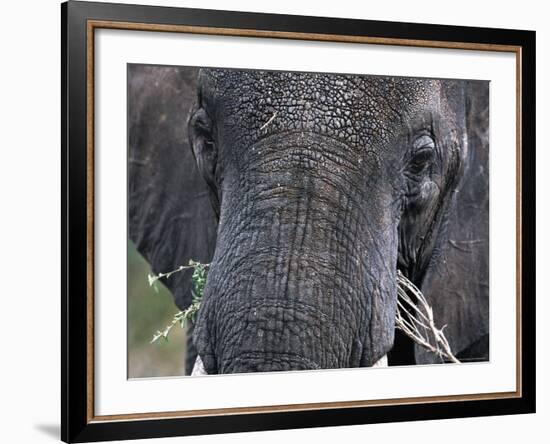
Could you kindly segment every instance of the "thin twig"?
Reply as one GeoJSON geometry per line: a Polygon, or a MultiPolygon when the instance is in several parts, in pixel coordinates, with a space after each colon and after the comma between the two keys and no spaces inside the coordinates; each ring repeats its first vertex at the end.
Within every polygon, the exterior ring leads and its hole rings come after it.
{"type": "Polygon", "coordinates": [[[198,265],[202,265],[206,268],[210,266],[210,264],[201,264],[190,260],[190,264],[186,266],[182,265],[175,269],[171,271],[164,273],[160,273],[156,275],[148,274],[148,280],[149,286],[152,286],[154,283],[162,278],[170,278],[174,274],[186,270],[191,269],[195,269],[198,265]]]}
{"type": "Polygon", "coordinates": [[[158,330],[155,334],[150,342],[151,344],[155,342],[161,338],[168,340],[168,335],[174,326],[179,323],[182,329],[186,324],[186,322],[194,317],[200,308],[200,302],[196,302],[191,304],[188,308],[175,314],[173,319],[171,323],[165,327],[162,331],[158,330]]]}
{"type": "Polygon", "coordinates": [[[264,130],[270,123],[274,120],[278,113],[278,111],[275,111],[273,115],[271,117],[265,124],[260,127],[260,131],[264,130]]]}

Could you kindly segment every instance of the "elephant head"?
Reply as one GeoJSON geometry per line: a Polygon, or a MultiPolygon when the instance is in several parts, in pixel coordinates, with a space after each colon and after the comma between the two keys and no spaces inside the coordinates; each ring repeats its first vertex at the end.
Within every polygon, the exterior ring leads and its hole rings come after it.
{"type": "MultiPolygon", "coordinates": [[[[208,373],[224,373],[371,366],[394,347],[397,269],[423,289],[438,312],[454,311],[451,342],[460,353],[487,335],[487,310],[473,327],[463,318],[487,301],[486,267],[487,173],[473,163],[472,147],[486,152],[486,116],[478,112],[487,105],[487,82],[308,73],[215,69],[201,69],[187,85],[196,83],[196,101],[190,101],[188,91],[167,92],[165,102],[181,109],[169,109],[157,92],[149,103],[154,114],[159,106],[173,119],[182,118],[184,106],[190,115],[187,131],[190,147],[169,128],[158,129],[156,139],[147,132],[151,140],[131,140],[144,134],[143,128],[130,129],[130,236],[158,272],[171,269],[190,258],[211,261],[209,276],[194,333],[194,344],[208,373]],[[462,280],[478,282],[461,290],[462,280]],[[197,166],[190,164],[187,149],[193,153],[197,166]],[[462,190],[471,175],[470,189],[462,190]]],[[[188,275],[168,282],[180,307],[188,303],[188,275]]],[[[432,358],[416,350],[416,361],[429,362],[432,358]]],[[[142,109],[136,119],[146,123],[142,109]]],[[[174,126],[184,132],[182,120],[174,126]]]]}

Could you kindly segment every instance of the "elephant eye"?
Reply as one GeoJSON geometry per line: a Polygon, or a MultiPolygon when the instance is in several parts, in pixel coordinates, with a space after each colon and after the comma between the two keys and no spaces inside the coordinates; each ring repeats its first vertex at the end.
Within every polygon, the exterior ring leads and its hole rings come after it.
{"type": "Polygon", "coordinates": [[[435,143],[432,137],[428,135],[423,135],[414,140],[412,149],[413,151],[411,159],[409,163],[408,170],[410,174],[417,175],[423,172],[426,168],[430,166],[435,156],[435,143]]]}

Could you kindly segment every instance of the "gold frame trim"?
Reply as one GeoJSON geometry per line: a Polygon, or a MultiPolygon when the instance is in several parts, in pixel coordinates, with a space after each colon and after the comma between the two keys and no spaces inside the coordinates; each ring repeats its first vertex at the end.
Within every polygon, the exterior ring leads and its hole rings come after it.
{"type": "Polygon", "coordinates": [[[521,233],[522,223],[521,204],[522,192],[521,188],[522,176],[521,154],[522,150],[522,110],[521,106],[522,92],[522,46],[475,43],[404,39],[276,31],[139,23],[116,21],[88,20],[86,52],[87,64],[87,195],[87,423],[210,416],[219,416],[332,409],[414,404],[519,398],[522,396],[522,338],[521,331],[522,317],[521,266],[522,246],[521,233]],[[151,412],[95,416],[94,410],[94,153],[94,31],[99,28],[140,31],[169,32],[229,36],[271,38],[316,41],[421,47],[428,48],[456,49],[514,53],[516,57],[516,391],[507,392],[419,397],[393,398],[389,399],[277,405],[265,406],[224,408],[163,412],[151,412]]]}

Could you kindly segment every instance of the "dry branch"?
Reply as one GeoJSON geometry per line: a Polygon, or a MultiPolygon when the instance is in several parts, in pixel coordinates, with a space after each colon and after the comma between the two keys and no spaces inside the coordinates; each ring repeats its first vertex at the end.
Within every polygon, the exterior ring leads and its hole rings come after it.
{"type": "Polygon", "coordinates": [[[397,274],[398,292],[398,307],[396,313],[396,326],[414,341],[421,346],[443,358],[455,363],[461,363],[452,353],[450,345],[443,332],[445,326],[437,328],[434,321],[433,310],[419,289],[398,270],[397,274]]]}

